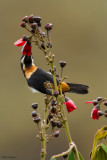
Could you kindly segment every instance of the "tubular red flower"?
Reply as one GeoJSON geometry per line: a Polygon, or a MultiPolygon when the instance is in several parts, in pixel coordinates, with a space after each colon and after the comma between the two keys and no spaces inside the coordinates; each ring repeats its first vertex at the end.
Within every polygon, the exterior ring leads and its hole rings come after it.
{"type": "Polygon", "coordinates": [[[31,44],[27,42],[26,42],[22,48],[22,52],[24,56],[25,55],[30,56],[31,54],[31,44]]]}
{"type": "Polygon", "coordinates": [[[85,103],[85,104],[90,103],[94,104],[93,103],[93,101],[88,101],[86,102],[85,103]]]}
{"type": "Polygon", "coordinates": [[[98,111],[100,110],[93,108],[92,112],[91,113],[91,118],[93,119],[97,119],[98,120],[99,119],[99,115],[98,111]]]}
{"type": "Polygon", "coordinates": [[[20,39],[13,44],[16,46],[22,46],[27,42],[22,39],[24,38],[22,38],[20,39]]]}
{"type": "Polygon", "coordinates": [[[64,103],[66,106],[68,113],[71,112],[77,108],[72,100],[66,97],[65,103],[64,103]]]}

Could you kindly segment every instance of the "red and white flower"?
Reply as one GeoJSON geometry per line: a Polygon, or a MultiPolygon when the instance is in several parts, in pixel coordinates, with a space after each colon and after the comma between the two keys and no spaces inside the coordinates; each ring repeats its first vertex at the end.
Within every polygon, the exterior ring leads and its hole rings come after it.
{"type": "Polygon", "coordinates": [[[70,98],[66,97],[65,100],[65,102],[64,103],[67,109],[68,113],[71,112],[77,108],[74,103],[70,98]]]}

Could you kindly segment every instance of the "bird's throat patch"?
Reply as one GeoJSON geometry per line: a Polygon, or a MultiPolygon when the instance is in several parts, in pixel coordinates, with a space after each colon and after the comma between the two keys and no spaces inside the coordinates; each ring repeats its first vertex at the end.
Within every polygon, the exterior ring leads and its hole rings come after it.
{"type": "Polygon", "coordinates": [[[32,65],[32,66],[28,68],[24,68],[26,69],[24,70],[26,78],[29,79],[32,75],[37,69],[38,67],[32,65]]]}

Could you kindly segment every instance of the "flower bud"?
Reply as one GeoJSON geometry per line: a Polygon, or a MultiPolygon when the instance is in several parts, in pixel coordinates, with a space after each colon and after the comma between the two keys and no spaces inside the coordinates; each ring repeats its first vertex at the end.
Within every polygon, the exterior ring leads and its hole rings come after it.
{"type": "Polygon", "coordinates": [[[107,101],[106,102],[105,100],[104,105],[107,106],[107,101]]]}
{"type": "Polygon", "coordinates": [[[40,21],[38,24],[38,27],[41,27],[42,23],[40,21]]]}
{"type": "Polygon", "coordinates": [[[98,104],[98,101],[97,100],[93,100],[93,104],[94,106],[98,104]]]}
{"type": "Polygon", "coordinates": [[[49,114],[48,117],[49,122],[53,117],[53,115],[49,114]]]}
{"type": "Polygon", "coordinates": [[[104,115],[107,119],[107,110],[106,108],[104,115]]]}
{"type": "Polygon", "coordinates": [[[33,103],[32,106],[33,109],[37,109],[38,107],[38,103],[33,103]]]}
{"type": "Polygon", "coordinates": [[[56,113],[56,107],[54,106],[52,106],[50,112],[54,114],[56,113]]]}
{"type": "Polygon", "coordinates": [[[57,125],[57,121],[54,120],[52,121],[51,122],[52,127],[56,127],[57,125]]]}
{"type": "Polygon", "coordinates": [[[35,123],[39,123],[41,120],[41,118],[39,117],[34,117],[33,120],[35,123]]]}
{"type": "Polygon", "coordinates": [[[97,101],[101,101],[103,98],[102,97],[98,97],[97,100],[97,101]]]}
{"type": "Polygon", "coordinates": [[[46,33],[44,32],[42,32],[43,39],[44,38],[46,37],[46,33]]]}
{"type": "Polygon", "coordinates": [[[29,23],[33,23],[34,21],[34,16],[32,15],[28,17],[28,19],[29,23]]]}
{"type": "Polygon", "coordinates": [[[57,101],[56,100],[52,100],[51,102],[51,106],[56,106],[57,105],[57,101]]]}
{"type": "Polygon", "coordinates": [[[98,110],[100,110],[100,106],[98,105],[97,104],[94,108],[98,110]]]}
{"type": "Polygon", "coordinates": [[[64,61],[60,61],[60,65],[62,68],[66,66],[66,62],[64,61]]]}
{"type": "Polygon", "coordinates": [[[34,19],[35,22],[38,23],[43,19],[39,16],[35,16],[34,19]]]}
{"type": "Polygon", "coordinates": [[[24,22],[23,22],[19,25],[24,28],[26,27],[26,23],[24,22]]]}
{"type": "Polygon", "coordinates": [[[32,117],[36,117],[37,116],[37,112],[35,111],[32,112],[32,117]]]}
{"type": "Polygon", "coordinates": [[[43,27],[48,31],[52,29],[53,27],[54,26],[50,23],[47,24],[43,27]]]}
{"type": "Polygon", "coordinates": [[[27,36],[24,35],[23,37],[23,41],[28,41],[29,40],[27,36]]]}
{"type": "Polygon", "coordinates": [[[105,114],[100,110],[98,110],[98,115],[101,116],[105,114]]]}
{"type": "Polygon", "coordinates": [[[45,48],[43,44],[43,42],[40,46],[41,48],[45,50],[45,48]]]}
{"type": "Polygon", "coordinates": [[[54,137],[58,137],[60,133],[60,131],[56,131],[54,134],[54,137]]]}
{"type": "Polygon", "coordinates": [[[49,43],[46,43],[47,48],[52,48],[52,44],[48,42],[49,43]]]}
{"type": "Polygon", "coordinates": [[[57,122],[57,127],[60,128],[63,126],[61,122],[57,122]]]}
{"type": "Polygon", "coordinates": [[[26,23],[28,22],[28,16],[26,16],[21,20],[26,23]]]}
{"type": "Polygon", "coordinates": [[[53,94],[56,98],[58,97],[59,93],[60,92],[54,91],[53,94]]]}
{"type": "Polygon", "coordinates": [[[36,23],[32,23],[31,26],[31,28],[35,30],[38,26],[38,24],[36,23]]]}

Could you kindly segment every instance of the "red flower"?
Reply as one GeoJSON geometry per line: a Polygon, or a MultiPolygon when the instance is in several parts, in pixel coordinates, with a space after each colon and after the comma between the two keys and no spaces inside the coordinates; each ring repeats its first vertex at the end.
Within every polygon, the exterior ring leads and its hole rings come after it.
{"type": "Polygon", "coordinates": [[[65,99],[64,105],[65,103],[68,113],[71,112],[77,108],[72,100],[67,97],[65,99]]]}
{"type": "Polygon", "coordinates": [[[86,102],[85,103],[85,104],[90,103],[94,104],[93,103],[93,101],[88,101],[86,102]]]}
{"type": "Polygon", "coordinates": [[[30,56],[31,54],[31,43],[26,42],[22,48],[22,52],[24,56],[25,55],[30,56]]]}
{"type": "Polygon", "coordinates": [[[92,112],[91,113],[91,118],[93,119],[97,119],[98,120],[99,119],[99,115],[98,111],[100,110],[93,108],[92,112]]]}
{"type": "Polygon", "coordinates": [[[22,38],[20,39],[14,43],[14,45],[18,46],[22,46],[27,42],[22,39],[24,38],[22,38]]]}

